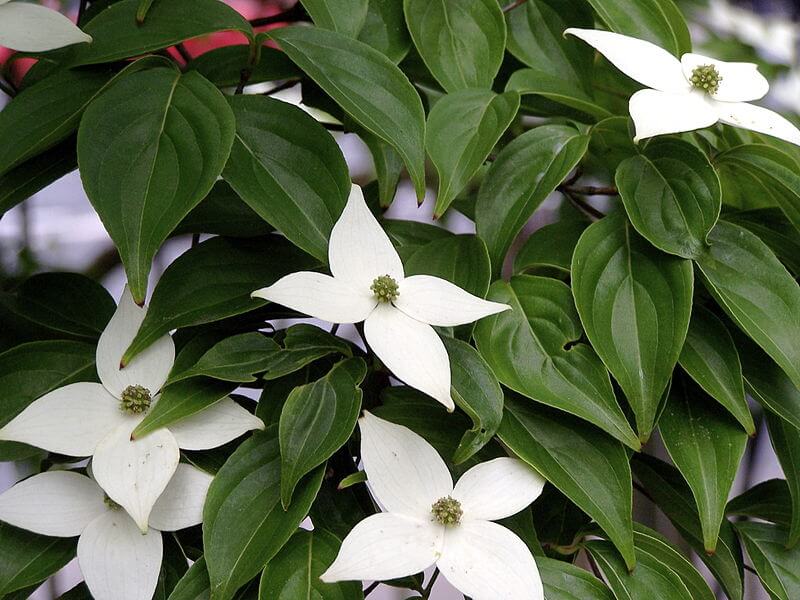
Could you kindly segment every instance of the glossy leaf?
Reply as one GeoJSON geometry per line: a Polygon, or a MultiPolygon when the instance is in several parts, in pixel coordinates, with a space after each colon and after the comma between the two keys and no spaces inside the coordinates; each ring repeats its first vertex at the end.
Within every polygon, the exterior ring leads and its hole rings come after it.
{"type": "Polygon", "coordinates": [[[551,268],[566,272],[570,271],[573,252],[581,235],[588,225],[586,221],[576,218],[564,218],[554,223],[546,225],[533,233],[525,242],[516,255],[513,270],[515,274],[527,271],[534,271],[538,268],[551,268]]]}
{"type": "Polygon", "coordinates": [[[500,274],[505,256],[516,236],[542,201],[562,182],[583,156],[588,146],[588,137],[572,127],[561,125],[545,125],[526,132],[504,147],[492,164],[482,183],[476,202],[476,223],[478,235],[487,243],[495,277],[500,274]]]}
{"type": "Polygon", "coordinates": [[[321,358],[337,353],[347,357],[352,356],[352,350],[346,341],[331,334],[311,324],[297,324],[287,329],[283,341],[283,348],[272,356],[267,370],[263,375],[264,380],[273,380],[294,372],[321,358]]]}
{"type": "MultiPolygon", "coordinates": [[[[573,109],[578,113],[569,113],[571,117],[582,122],[591,122],[598,121],[611,115],[609,111],[600,105],[586,92],[580,87],[574,83],[562,80],[555,76],[543,73],[535,69],[521,69],[513,73],[506,85],[506,92],[518,92],[521,96],[534,95],[539,96],[573,109]]],[[[523,97],[523,109],[528,108],[523,97]]]]}
{"type": "Polygon", "coordinates": [[[407,54],[411,45],[411,40],[405,24],[402,2],[395,0],[370,0],[364,24],[357,39],[368,44],[384,54],[394,63],[399,63],[407,54]]]}
{"type": "Polygon", "coordinates": [[[597,578],[585,570],[564,561],[537,557],[536,561],[543,584],[547,600],[612,600],[613,596],[606,586],[597,578]]]}
{"type": "Polygon", "coordinates": [[[89,107],[81,121],[78,138],[78,158],[84,188],[120,253],[134,299],[140,303],[144,301],[152,259],[167,236],[210,190],[227,160],[234,134],[233,116],[220,92],[198,73],[181,74],[173,68],[157,68],[129,74],[119,79],[89,107]],[[130,123],[137,123],[137,136],[130,135],[130,123]]]}
{"type": "Polygon", "coordinates": [[[210,583],[207,569],[205,561],[205,557],[201,556],[189,569],[183,576],[167,599],[170,600],[197,600],[209,598],[210,583]]]}
{"type": "Polygon", "coordinates": [[[767,244],[786,267],[796,275],[800,272],[800,232],[789,221],[779,208],[774,207],[727,213],[725,217],[727,221],[741,226],[751,231],[767,244]]]}
{"type": "Polygon", "coordinates": [[[278,345],[271,339],[257,332],[249,332],[225,338],[203,354],[191,368],[170,375],[169,381],[173,382],[197,376],[205,376],[232,382],[251,382],[256,380],[254,374],[267,370],[273,355],[279,351],[278,345]]]}
{"type": "Polygon", "coordinates": [[[208,195],[185,217],[174,231],[173,235],[184,233],[205,233],[233,237],[254,237],[274,232],[274,228],[258,216],[236,193],[226,181],[219,180],[214,185],[208,195]]]}
{"type": "MultiPolygon", "coordinates": [[[[242,68],[248,64],[250,56],[250,44],[234,44],[214,48],[196,57],[186,65],[186,70],[195,70],[217,86],[234,88],[240,83],[242,68]]],[[[282,51],[262,45],[258,62],[251,68],[248,85],[270,81],[298,78],[301,74],[299,70],[282,51]]]]}
{"type": "Polygon", "coordinates": [[[721,189],[717,175],[705,155],[693,145],[679,140],[661,139],[650,143],[643,152],[622,162],[617,169],[615,181],[631,222],[638,232],[655,246],[663,251],[686,258],[694,258],[707,244],[707,236],[719,217],[721,206],[721,189]]]}
{"type": "Polygon", "coordinates": [[[295,494],[293,504],[285,511],[280,504],[280,458],[277,427],[272,427],[264,432],[257,432],[234,452],[216,476],[210,487],[204,510],[203,539],[211,589],[210,600],[230,600],[238,589],[258,573],[269,560],[274,557],[296,531],[299,524],[305,517],[321,483],[323,470],[318,470],[303,481],[295,494]]]}
{"type": "Polygon", "coordinates": [[[738,351],[730,334],[725,326],[713,313],[699,305],[694,305],[687,335],[679,360],[681,367],[712,397],[724,407],[738,420],[749,435],[755,435],[755,426],[745,397],[742,370],[738,351]]]}
{"type": "MultiPolygon", "coordinates": [[[[379,205],[383,208],[389,207],[392,203],[396,194],[398,184],[402,175],[404,168],[402,159],[395,149],[380,138],[355,124],[355,129],[368,148],[372,156],[377,178],[379,205]]],[[[368,193],[368,187],[363,190],[368,193]]]]}
{"type": "Polygon", "coordinates": [[[498,434],[501,440],[518,456],[527,462],[598,523],[623,555],[628,569],[636,564],[633,542],[631,474],[626,449],[620,444],[592,426],[552,410],[514,398],[507,398],[505,415],[498,434]]]}
{"type": "Polygon", "coordinates": [[[426,130],[426,149],[439,174],[439,185],[434,213],[437,218],[444,214],[454,199],[466,186],[486,159],[514,118],[519,106],[519,96],[514,91],[498,95],[489,90],[467,89],[447,94],[435,104],[429,115],[426,130]]]}
{"type": "Polygon", "coordinates": [[[364,127],[394,147],[402,158],[414,183],[418,198],[422,198],[424,191],[424,139],[425,135],[424,114],[420,97],[407,78],[385,55],[365,44],[337,33],[317,28],[299,27],[287,27],[269,32],[270,36],[277,41],[290,58],[351,116],[364,127]]]}
{"type": "Polygon", "coordinates": [[[766,417],[771,443],[785,476],[791,499],[792,517],[788,531],[787,546],[794,547],[800,539],[800,431],[796,428],[781,418],[767,412],[766,417]]]}
{"type": "Polygon", "coordinates": [[[301,109],[281,101],[263,96],[238,96],[228,98],[236,118],[236,134],[230,157],[223,174],[224,178],[244,201],[265,220],[274,226],[296,245],[322,261],[326,261],[330,231],[343,210],[351,187],[347,167],[339,147],[323,126],[301,109]]]}
{"type": "Polygon", "coordinates": [[[641,440],[647,440],[654,426],[660,401],[681,351],[689,324],[693,290],[693,274],[690,262],[663,254],[651,246],[636,233],[623,215],[616,213],[593,224],[582,234],[574,253],[572,263],[572,288],[576,306],[587,335],[596,351],[622,388],[636,416],[637,429],[641,440]]]}
{"type": "Polygon", "coordinates": [[[792,600],[800,595],[800,547],[787,549],[787,535],[785,531],[776,526],[763,523],[749,522],[741,522],[736,524],[736,529],[740,536],[759,578],[765,587],[774,598],[781,600],[792,600]]]}
{"type": "Polygon", "coordinates": [[[501,383],[533,400],[575,415],[596,425],[635,450],[641,446],[617,402],[605,367],[590,346],[580,342],[582,330],[568,287],[561,282],[547,278],[523,275],[513,277],[510,283],[497,281],[490,288],[488,299],[509,304],[513,309],[483,319],[476,325],[475,338],[478,349],[501,383]]]}
{"type": "Polygon", "coordinates": [[[322,28],[332,30],[351,37],[356,37],[362,28],[367,15],[369,0],[300,0],[303,6],[309,14],[316,25],[322,28]]]}
{"type": "Polygon", "coordinates": [[[4,597],[12,592],[37,584],[46,579],[70,562],[75,557],[76,545],[75,539],[46,537],[22,530],[0,522],[0,595],[4,597]]]}
{"type": "Polygon", "coordinates": [[[494,0],[461,0],[457,2],[442,0],[431,2],[427,0],[404,0],[403,4],[407,24],[413,41],[420,55],[431,73],[447,92],[452,92],[461,89],[477,88],[490,89],[502,62],[506,39],[506,26],[499,4],[494,0]]]}
{"type": "Polygon", "coordinates": [[[295,388],[289,395],[282,409],[279,426],[279,434],[281,457],[281,498],[284,508],[289,506],[296,486],[302,477],[327,460],[331,455],[345,444],[353,432],[361,409],[362,391],[358,386],[367,374],[366,364],[359,358],[352,358],[339,363],[324,377],[312,383],[295,388]]]}
{"type": "Polygon", "coordinates": [[[757,484],[729,501],[725,511],[728,515],[752,517],[776,523],[788,528],[791,524],[793,512],[790,491],[786,479],[771,479],[757,484]]]}
{"type": "Polygon", "coordinates": [[[659,423],[662,440],[672,460],[692,489],[700,519],[705,550],[710,553],[715,551],[720,528],[731,488],[746,446],[747,436],[729,415],[725,412],[698,388],[680,378],[672,384],[670,396],[659,423]]]}

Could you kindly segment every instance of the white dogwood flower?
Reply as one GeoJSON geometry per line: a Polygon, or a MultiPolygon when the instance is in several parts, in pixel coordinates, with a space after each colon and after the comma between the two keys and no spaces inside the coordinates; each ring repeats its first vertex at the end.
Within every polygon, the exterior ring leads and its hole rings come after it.
{"type": "Polygon", "coordinates": [[[543,600],[544,594],[536,563],[528,547],[517,535],[492,521],[510,516],[526,508],[542,491],[544,480],[522,461],[505,457],[478,464],[467,471],[454,486],[450,473],[435,449],[413,431],[365,412],[360,421],[362,459],[370,490],[385,511],[371,516],[357,524],[346,537],[334,562],[320,578],[326,582],[349,580],[388,580],[415,574],[435,564],[452,585],[473,600],[543,600]]]}
{"type": "Polygon", "coordinates": [[[0,430],[0,440],[23,442],[49,451],[77,457],[92,456],[93,476],[111,499],[123,507],[143,531],[147,531],[150,511],[172,477],[179,462],[179,449],[200,450],[217,447],[253,429],[264,429],[263,422],[227,397],[196,413],[135,440],[131,440],[132,432],[158,400],[157,394],[165,382],[174,362],[175,350],[171,336],[164,335],[122,368],[121,357],[134,338],[146,314],[146,308],[137,306],[126,286],[117,310],[99,338],[96,354],[96,366],[101,383],[79,382],[55,389],[33,402],[0,430]]]}
{"type": "Polygon", "coordinates": [[[204,502],[213,477],[190,465],[181,464],[153,508],[150,519],[151,525],[144,535],[133,520],[111,500],[91,478],[70,471],[51,471],[36,475],[19,483],[0,495],[0,521],[43,535],[58,537],[79,537],[77,551],[79,565],[92,596],[97,600],[151,600],[158,581],[163,552],[161,531],[174,531],[201,523],[204,502]]]}
{"type": "Polygon", "coordinates": [[[271,286],[256,291],[251,295],[283,305],[315,318],[334,323],[357,323],[363,321],[366,340],[372,350],[395,376],[409,385],[431,396],[452,411],[450,363],[444,345],[432,326],[454,326],[469,323],[489,315],[508,310],[510,306],[478,298],[446,280],[428,275],[405,276],[402,262],[388,237],[366,205],[360,186],[353,185],[345,208],[332,230],[328,249],[330,270],[333,276],[315,272],[296,272],[282,278],[271,286]]]}
{"type": "Polygon", "coordinates": [[[24,52],[43,52],[78,43],[92,42],[92,38],[81,30],[64,15],[54,10],[40,5],[22,1],[0,0],[0,46],[24,52]]]}
{"type": "Polygon", "coordinates": [[[667,51],[647,41],[606,31],[569,28],[564,33],[574,35],[592,46],[627,76],[650,88],[638,91],[630,98],[629,110],[636,127],[635,141],[659,135],[684,132],[715,125],[718,121],[776,137],[800,145],[800,130],[785,118],[768,109],[747,102],[763,98],[769,90],[769,84],[753,63],[733,63],[720,61],[693,53],[684,54],[679,60],[667,51]]]}

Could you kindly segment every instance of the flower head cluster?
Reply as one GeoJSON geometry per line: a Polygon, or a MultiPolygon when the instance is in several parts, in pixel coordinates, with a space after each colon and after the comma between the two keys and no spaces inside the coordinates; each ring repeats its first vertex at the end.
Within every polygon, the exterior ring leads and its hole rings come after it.
{"type": "Polygon", "coordinates": [[[748,103],[763,98],[769,90],[769,84],[752,63],[733,63],[720,61],[693,53],[684,54],[679,60],[667,51],[647,41],[606,31],[571,28],[564,33],[576,36],[592,46],[625,74],[648,88],[637,92],[630,98],[629,109],[636,128],[635,141],[659,135],[684,132],[710,126],[720,122],[769,135],[800,145],[800,130],[789,121],[773,111],[748,103]]]}
{"type": "Polygon", "coordinates": [[[84,33],[65,16],[54,10],[37,4],[16,0],[0,0],[0,46],[27,52],[43,52],[78,43],[92,42],[92,37],[84,33]]]}
{"type": "Polygon", "coordinates": [[[353,185],[346,207],[330,234],[329,261],[332,276],[314,272],[297,272],[284,277],[271,286],[253,292],[253,296],[275,302],[316,318],[335,323],[357,323],[363,321],[366,340],[372,350],[395,375],[407,384],[433,397],[451,410],[455,407],[450,393],[451,377],[449,358],[442,342],[431,326],[454,326],[472,322],[486,316],[510,309],[508,305],[483,300],[443,279],[427,275],[405,276],[402,262],[388,237],[366,205],[360,187],[353,185]]]}
{"type": "Polygon", "coordinates": [[[512,458],[499,458],[471,467],[454,486],[449,470],[434,448],[413,431],[366,413],[360,420],[362,458],[370,490],[385,511],[371,516],[356,525],[344,540],[337,558],[321,577],[326,582],[349,580],[388,580],[415,574],[435,564],[451,584],[473,600],[543,600],[544,594],[536,563],[529,549],[521,539],[504,527],[492,522],[513,515],[527,507],[542,491],[544,480],[523,462],[512,458]]]}

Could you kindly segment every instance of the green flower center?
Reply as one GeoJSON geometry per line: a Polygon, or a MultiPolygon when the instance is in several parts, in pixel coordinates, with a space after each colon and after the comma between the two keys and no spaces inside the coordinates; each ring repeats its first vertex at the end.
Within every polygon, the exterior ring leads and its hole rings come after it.
{"type": "Polygon", "coordinates": [[[131,414],[140,414],[146,412],[149,408],[151,404],[151,396],[149,390],[139,385],[132,385],[125,388],[121,395],[120,407],[122,411],[131,414]]]}
{"type": "Polygon", "coordinates": [[[375,278],[370,288],[379,302],[390,302],[396,299],[399,294],[399,287],[397,281],[387,274],[375,278]]]}
{"type": "Polygon", "coordinates": [[[120,505],[113,500],[106,494],[104,494],[104,502],[107,507],[111,510],[118,510],[122,508],[121,505],[120,505]]]}
{"type": "Polygon", "coordinates": [[[690,81],[694,87],[709,94],[714,94],[718,91],[720,83],[723,79],[714,65],[702,65],[693,69],[690,81]]]}
{"type": "Polygon", "coordinates": [[[445,526],[452,526],[460,524],[463,513],[460,502],[452,497],[448,496],[436,501],[431,508],[431,512],[437,522],[445,526]]]}

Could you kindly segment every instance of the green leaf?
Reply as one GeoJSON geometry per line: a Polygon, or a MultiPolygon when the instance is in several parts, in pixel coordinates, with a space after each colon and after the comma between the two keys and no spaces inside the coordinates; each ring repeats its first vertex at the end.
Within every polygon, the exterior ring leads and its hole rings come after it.
{"type": "Polygon", "coordinates": [[[726,508],[726,514],[736,516],[746,516],[773,522],[787,528],[791,525],[793,510],[789,486],[785,479],[770,479],[754,486],[729,501],[726,508]]]}
{"type": "Polygon", "coordinates": [[[434,218],[441,217],[458,194],[464,189],[491,152],[516,115],[519,105],[519,96],[515,91],[498,95],[489,90],[466,89],[447,94],[436,103],[429,114],[426,131],[426,148],[439,175],[439,185],[434,212],[434,218]]]}
{"type": "Polygon", "coordinates": [[[550,409],[508,397],[505,414],[498,436],[515,454],[528,463],[599,524],[623,555],[628,568],[633,568],[636,563],[633,542],[631,473],[626,448],[594,427],[550,409]]]}
{"type": "MultiPolygon", "coordinates": [[[[595,100],[574,83],[565,81],[555,76],[544,73],[536,69],[521,69],[513,73],[506,85],[506,92],[513,91],[523,96],[528,95],[537,95],[579,111],[577,115],[569,114],[574,118],[583,122],[594,122],[610,116],[611,114],[608,110],[597,104],[595,100]]],[[[523,104],[523,109],[528,107],[523,104]]]]}
{"type": "Polygon", "coordinates": [[[281,231],[289,240],[318,259],[326,261],[330,231],[345,206],[351,187],[347,166],[337,144],[323,126],[301,109],[281,101],[263,96],[238,95],[228,98],[236,118],[236,134],[229,160],[223,174],[224,178],[245,202],[264,219],[281,231]]]}
{"type": "Polygon", "coordinates": [[[503,148],[485,176],[476,201],[476,223],[478,235],[486,241],[492,261],[493,275],[499,276],[507,252],[519,232],[539,205],[550,195],[582,158],[588,146],[588,137],[572,127],[563,125],[543,125],[523,134],[503,148]]]}
{"type": "Polygon", "coordinates": [[[501,383],[533,400],[573,414],[596,425],[635,450],[640,449],[640,444],[616,400],[607,371],[591,347],[579,341],[583,334],[569,289],[564,283],[548,278],[523,275],[513,277],[510,283],[496,281],[490,288],[488,299],[509,304],[513,309],[483,319],[476,324],[475,339],[479,350],[501,383]]]}
{"type": "Polygon", "coordinates": [[[626,159],[635,156],[639,153],[639,146],[633,143],[634,129],[632,120],[626,116],[612,116],[604,119],[593,126],[590,132],[589,156],[601,167],[600,171],[606,170],[609,178],[613,178],[620,163],[626,159]]]}
{"type": "Polygon", "coordinates": [[[613,600],[612,594],[601,581],[583,569],[563,561],[537,557],[536,559],[538,570],[544,586],[546,600],[613,600]]]}
{"type": "Polygon", "coordinates": [[[702,537],[700,521],[691,491],[676,468],[653,457],[639,454],[635,456],[631,464],[636,478],[644,487],[648,495],[664,513],[721,584],[729,600],[743,600],[743,573],[741,548],[730,523],[723,521],[715,554],[710,555],[705,552],[702,537]]]}
{"type": "Polygon", "coordinates": [[[365,21],[367,15],[369,0],[301,0],[301,3],[318,27],[334,31],[353,38],[357,37],[365,21]]]}
{"type": "Polygon", "coordinates": [[[723,406],[741,423],[748,435],[755,436],[756,429],[745,396],[741,363],[734,341],[724,324],[711,312],[700,305],[694,305],[688,331],[679,360],[681,366],[706,392],[723,406]]]}
{"type": "Polygon", "coordinates": [[[800,431],[796,428],[781,418],[766,412],[765,414],[772,446],[778,459],[786,478],[786,483],[790,492],[792,511],[791,521],[788,530],[787,546],[794,547],[800,539],[800,431]]]}
{"type": "Polygon", "coordinates": [[[742,227],[720,221],[710,234],[711,247],[696,259],[706,287],[729,316],[781,366],[796,386],[800,387],[800,321],[797,317],[800,313],[800,287],[767,246],[759,238],[742,227]]]}
{"type": "Polygon", "coordinates": [[[233,116],[220,91],[196,72],[183,75],[172,67],[133,72],[122,77],[89,106],[82,118],[78,136],[78,157],[83,184],[89,198],[120,253],[134,300],[140,303],[144,301],[152,259],[167,236],[210,190],[227,160],[234,134],[233,116]],[[131,123],[136,125],[135,135],[131,134],[131,123]]]}
{"type": "Polygon", "coordinates": [[[458,2],[439,0],[432,2],[425,0],[404,0],[403,4],[406,21],[412,39],[427,68],[447,92],[472,88],[490,89],[502,62],[506,39],[506,27],[502,12],[496,0],[462,0],[458,2]]]}
{"type": "Polygon", "coordinates": [[[385,55],[365,44],[337,33],[316,28],[294,26],[282,28],[268,32],[290,58],[352,117],[368,130],[395,148],[405,163],[420,199],[424,196],[424,139],[425,135],[424,112],[419,96],[405,75],[385,55]]]}
{"type": "Polygon", "coordinates": [[[800,233],[788,220],[781,210],[777,208],[764,208],[730,213],[725,214],[726,220],[746,228],[755,234],[768,245],[785,266],[796,275],[800,274],[800,233]]]}
{"type": "Polygon", "coordinates": [[[755,569],[761,581],[772,597],[778,600],[792,600],[800,596],[800,547],[796,546],[790,550],[786,548],[788,539],[786,531],[776,526],[762,523],[750,522],[739,522],[735,526],[745,546],[755,569]]]}
{"type": "Polygon", "coordinates": [[[693,289],[693,272],[689,261],[665,255],[651,246],[635,232],[623,214],[616,213],[591,225],[580,238],[572,260],[572,289],[583,326],[592,345],[621,386],[636,417],[637,428],[641,441],[647,440],[655,424],[659,405],[681,351],[690,319],[693,289]]]}
{"type": "Polygon", "coordinates": [[[407,54],[411,46],[411,40],[405,24],[402,3],[396,0],[370,0],[364,24],[359,34],[358,39],[386,55],[392,62],[399,63],[407,54]]]}
{"type": "Polygon", "coordinates": [[[314,325],[308,324],[297,324],[287,329],[283,340],[284,348],[272,356],[267,371],[263,374],[263,378],[268,381],[282,377],[298,370],[321,358],[337,353],[347,357],[352,356],[352,350],[346,341],[331,334],[314,325]]]}
{"type": "Polygon", "coordinates": [[[168,598],[168,600],[208,600],[210,591],[210,583],[204,555],[201,556],[189,569],[180,580],[168,598]]]}
{"type": "Polygon", "coordinates": [[[47,537],[22,530],[0,522],[0,596],[37,584],[46,579],[70,562],[75,556],[76,544],[74,539],[47,537]]]}
{"type": "Polygon", "coordinates": [[[283,506],[288,507],[297,484],[302,477],[323,463],[345,444],[353,432],[361,409],[362,391],[358,386],[367,374],[366,364],[359,358],[351,358],[338,363],[326,376],[312,383],[295,388],[288,396],[280,416],[279,433],[281,456],[281,497],[283,506]]]}
{"type": "Polygon", "coordinates": [[[481,239],[473,235],[448,235],[449,236],[434,239],[423,244],[404,261],[406,275],[428,274],[445,279],[481,298],[485,296],[490,283],[490,269],[489,260],[485,245],[481,239]]]}
{"type": "Polygon", "coordinates": [[[167,385],[162,390],[158,401],[134,430],[132,434],[133,439],[141,438],[155,431],[199,412],[209,407],[224,398],[236,388],[236,384],[225,381],[220,381],[204,377],[196,377],[167,385]]]}
{"type": "Polygon", "coordinates": [[[280,351],[279,346],[270,338],[265,336],[258,332],[249,332],[225,338],[203,354],[191,368],[170,375],[169,383],[198,376],[205,376],[226,381],[237,382],[251,382],[256,380],[255,374],[267,370],[274,354],[280,351]]]}
{"type": "Polygon", "coordinates": [[[550,268],[566,272],[570,271],[573,253],[579,239],[589,223],[580,218],[564,218],[554,223],[546,225],[531,234],[516,254],[514,262],[513,273],[518,274],[528,271],[534,271],[538,268],[550,268]]]}
{"type": "MultiPolygon", "coordinates": [[[[378,183],[378,204],[383,208],[389,207],[393,201],[396,194],[397,187],[404,168],[402,159],[392,146],[386,143],[382,139],[359,126],[355,123],[353,128],[358,134],[367,146],[373,159],[378,183]]],[[[366,195],[369,190],[369,186],[364,189],[366,195]]]]}
{"type": "Polygon", "coordinates": [[[450,360],[453,398],[456,404],[469,416],[474,426],[464,434],[453,457],[454,464],[461,464],[472,457],[491,440],[502,422],[504,399],[502,389],[490,367],[475,349],[467,343],[453,338],[442,337],[450,360]]]}
{"type": "Polygon", "coordinates": [[[206,233],[234,237],[253,237],[261,235],[266,235],[274,231],[273,227],[258,216],[233,190],[227,182],[219,180],[214,185],[208,195],[185,217],[174,231],[173,235],[185,233],[206,233]]]}
{"type": "Polygon", "coordinates": [[[261,576],[259,592],[259,600],[296,600],[302,598],[318,600],[363,600],[364,596],[360,582],[322,583],[320,576],[336,558],[341,542],[335,535],[323,529],[316,528],[312,531],[302,531],[295,534],[284,547],[266,566],[261,576]]]}
{"type": "Polygon", "coordinates": [[[161,277],[153,293],[146,317],[123,359],[126,363],[160,337],[172,329],[212,322],[249,311],[263,305],[263,301],[249,298],[252,291],[271,284],[290,272],[315,268],[319,263],[278,236],[244,239],[212,238],[190,249],[169,265],[161,277]]]}
{"type": "Polygon", "coordinates": [[[264,432],[257,432],[234,452],[218,473],[210,486],[204,509],[203,540],[211,587],[210,600],[230,600],[238,589],[258,573],[269,560],[274,557],[296,531],[299,524],[305,518],[322,482],[323,469],[319,469],[303,481],[296,492],[291,506],[285,511],[280,504],[280,457],[277,427],[272,426],[264,432]]]}
{"type": "Polygon", "coordinates": [[[637,563],[635,571],[628,569],[611,544],[601,540],[593,540],[585,543],[585,547],[594,559],[606,579],[617,600],[632,600],[642,598],[649,598],[653,600],[693,600],[693,596],[678,574],[669,566],[650,553],[640,548],[637,552],[637,563]]]}
{"type": "Polygon", "coordinates": [[[166,48],[188,39],[204,36],[217,31],[231,30],[240,31],[249,37],[253,36],[252,28],[244,18],[231,7],[217,0],[156,0],[149,11],[145,23],[138,23],[136,17],[140,0],[122,0],[105,9],[83,27],[84,31],[93,37],[92,43],[84,45],[73,56],[72,65],[83,65],[110,62],[166,48]]]}
{"type": "Polygon", "coordinates": [[[668,402],[659,423],[662,440],[672,460],[690,486],[696,502],[703,533],[704,549],[710,553],[715,551],[720,527],[724,516],[726,503],[746,445],[747,437],[734,420],[696,386],[690,386],[686,378],[678,378],[672,385],[668,402]]]}
{"type": "Polygon", "coordinates": [[[707,237],[719,217],[721,206],[721,190],[718,177],[705,155],[696,146],[680,140],[664,139],[651,142],[642,153],[623,161],[618,167],[615,178],[616,184],[631,222],[638,232],[655,246],[663,251],[686,258],[695,258],[707,244],[707,237]]]}
{"type": "MultiPolygon", "coordinates": [[[[195,70],[215,85],[219,87],[235,87],[240,83],[242,70],[248,66],[250,59],[250,44],[235,44],[214,48],[192,59],[186,66],[186,71],[195,70]]],[[[279,50],[266,46],[261,46],[259,60],[252,68],[247,83],[252,84],[270,81],[299,78],[301,73],[286,55],[279,50]]]]}
{"type": "Polygon", "coordinates": [[[683,16],[673,0],[588,0],[599,16],[613,32],[646,40],[655,43],[678,57],[692,50],[691,38],[683,16]]]}
{"type": "MultiPolygon", "coordinates": [[[[773,147],[760,144],[747,144],[730,149],[715,158],[715,164],[720,171],[724,181],[729,179],[730,183],[723,189],[728,190],[734,187],[733,196],[741,195],[754,195],[762,203],[779,206],[796,229],[800,230],[800,165],[789,155],[773,147]]],[[[725,201],[730,202],[726,196],[725,201]]]]}

